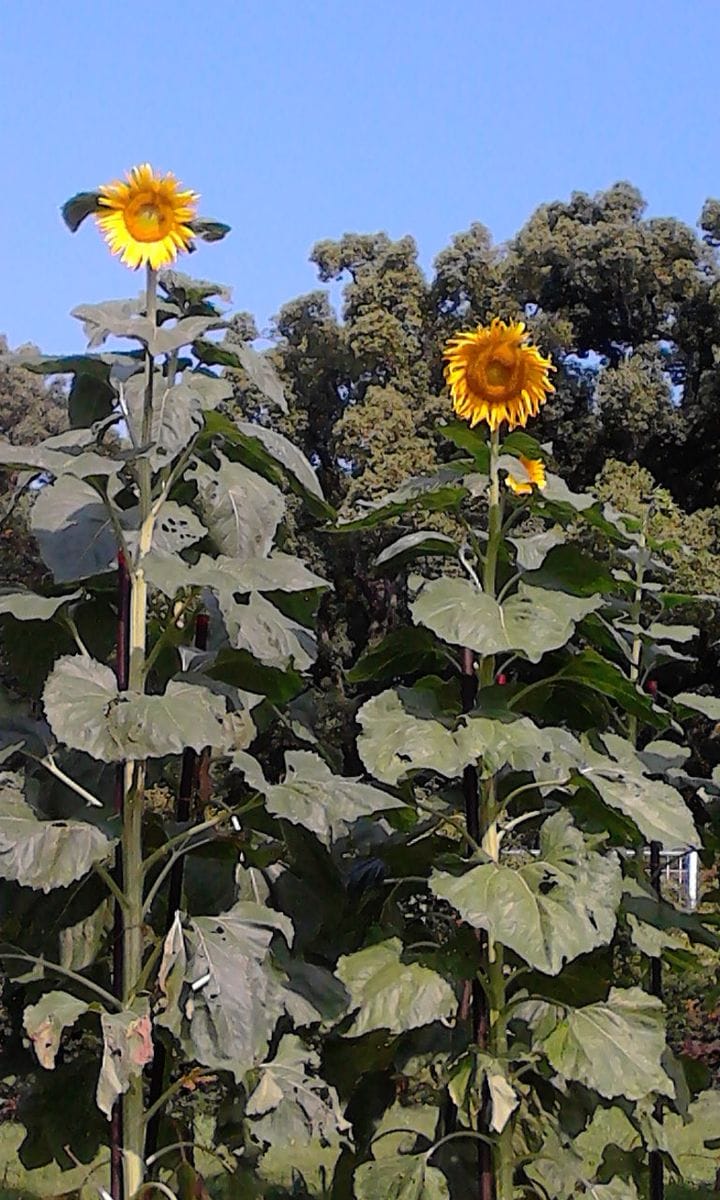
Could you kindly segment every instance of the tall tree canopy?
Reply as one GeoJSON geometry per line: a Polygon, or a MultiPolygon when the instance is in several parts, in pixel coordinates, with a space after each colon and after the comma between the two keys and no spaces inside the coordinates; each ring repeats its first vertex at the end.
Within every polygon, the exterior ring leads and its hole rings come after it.
{"type": "MultiPolygon", "coordinates": [[[[575,192],[568,200],[541,205],[511,241],[496,245],[485,226],[475,222],[437,255],[429,279],[420,268],[416,242],[409,236],[394,240],[385,234],[351,234],[318,243],[311,253],[321,283],[333,286],[294,299],[282,307],[274,322],[275,358],[291,399],[287,430],[318,465],[327,496],[347,516],[395,487],[409,474],[423,474],[436,459],[438,423],[451,415],[442,370],[442,348],[450,334],[496,315],[511,319],[523,314],[535,339],[556,361],[556,392],[532,430],[552,444],[559,467],[575,487],[589,486],[603,470],[604,495],[627,500],[628,481],[650,480],[670,493],[679,514],[702,510],[703,546],[711,563],[720,501],[720,426],[715,415],[720,398],[720,368],[716,363],[720,341],[720,202],[707,201],[698,232],[674,218],[648,218],[638,189],[623,181],[596,195],[575,192]],[[648,475],[606,471],[612,462],[641,467],[648,475]]],[[[380,535],[368,534],[366,560],[348,563],[341,542],[311,535],[325,568],[346,600],[364,590],[370,629],[389,616],[373,610],[378,596],[367,578],[380,535]]],[[[234,404],[258,419],[252,396],[240,378],[234,404]]],[[[369,629],[360,622],[353,641],[363,640],[369,629]]],[[[423,524],[442,524],[442,515],[424,516],[423,524]]],[[[709,570],[704,590],[713,591],[714,573],[709,570]]],[[[347,646],[334,628],[331,644],[347,646]]]]}

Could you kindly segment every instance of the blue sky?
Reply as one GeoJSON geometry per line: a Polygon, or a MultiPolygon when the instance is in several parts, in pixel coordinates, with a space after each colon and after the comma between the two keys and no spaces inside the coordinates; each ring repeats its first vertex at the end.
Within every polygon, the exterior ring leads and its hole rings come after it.
{"type": "Polygon", "coordinates": [[[109,257],[91,221],[72,237],[59,219],[59,205],[73,193],[109,181],[143,159],[174,173],[202,195],[201,212],[229,222],[234,230],[227,242],[200,250],[191,261],[193,273],[231,284],[236,307],[253,311],[262,326],[284,301],[317,285],[307,257],[313,242],[352,230],[415,235],[425,267],[453,234],[479,219],[501,240],[514,233],[538,203],[628,178],[642,189],[653,214],[670,214],[695,224],[705,197],[720,194],[719,7],[716,0],[605,0],[601,6],[570,0],[304,0],[104,0],[16,0],[3,6],[0,40],[0,146],[3,176],[0,198],[2,289],[0,325],[14,345],[31,339],[51,353],[82,348],[82,331],[67,313],[77,303],[136,294],[142,281],[109,257]]]}

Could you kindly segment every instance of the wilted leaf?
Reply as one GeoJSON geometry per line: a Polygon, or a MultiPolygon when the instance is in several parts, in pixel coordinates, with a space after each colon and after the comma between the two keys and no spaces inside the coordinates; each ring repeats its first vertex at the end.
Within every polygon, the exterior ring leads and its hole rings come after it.
{"type": "Polygon", "coordinates": [[[48,1070],[53,1069],[63,1030],[73,1025],[76,1020],[88,1010],[88,1004],[67,993],[59,991],[51,991],[43,995],[37,1003],[26,1007],[23,1016],[24,1027],[31,1041],[40,1065],[48,1070]]]}
{"type": "Polygon", "coordinates": [[[612,988],[607,1001],[570,1011],[545,1040],[543,1048],[552,1066],[564,1077],[584,1084],[608,1098],[623,1096],[630,1100],[640,1100],[652,1092],[673,1095],[673,1085],[660,1064],[665,1047],[664,1009],[661,1001],[634,987],[629,989],[612,988]]]}
{"type": "Polygon", "coordinates": [[[349,1011],[358,1010],[345,1036],[356,1037],[376,1029],[385,1029],[397,1034],[451,1017],[457,1005],[455,994],[447,982],[434,971],[416,963],[406,964],[401,962],[402,945],[399,939],[393,938],[339,959],[335,972],[350,994],[349,1011]]]}
{"type": "Polygon", "coordinates": [[[343,1116],[336,1091],[319,1076],[320,1054],[305,1046],[296,1035],[287,1034],[280,1040],[274,1059],[261,1065],[259,1082],[249,1097],[245,1111],[252,1119],[252,1133],[257,1140],[269,1144],[281,1140],[292,1145],[306,1145],[319,1138],[323,1143],[337,1142],[340,1135],[351,1128],[343,1116]]]}
{"type": "Polygon", "coordinates": [[[587,849],[582,834],[574,827],[568,814],[562,810],[547,819],[541,829],[539,856],[517,869],[498,863],[481,864],[458,876],[435,871],[430,885],[434,894],[450,903],[471,926],[487,930],[490,939],[507,946],[533,967],[547,974],[555,975],[571,960],[609,942],[614,932],[622,885],[620,866],[614,853],[604,856],[587,849]]]}
{"type": "Polygon", "coordinates": [[[103,1056],[96,1094],[96,1102],[101,1111],[110,1119],[113,1106],[117,1098],[128,1090],[132,1078],[142,1075],[143,1068],[153,1060],[152,1029],[147,998],[137,999],[131,1010],[101,1014],[101,1024],[103,1036],[103,1056]]]}
{"type": "Polygon", "coordinates": [[[231,230],[231,226],[215,220],[204,218],[196,218],[189,222],[189,226],[195,236],[207,242],[215,242],[223,239],[231,230]]]}
{"type": "Polygon", "coordinates": [[[454,1066],[448,1087],[451,1098],[466,1122],[472,1127],[476,1122],[483,1103],[483,1087],[487,1085],[491,1109],[490,1129],[501,1133],[519,1102],[519,1096],[510,1082],[501,1063],[483,1051],[472,1049],[454,1066]]]}
{"type": "Polygon", "coordinates": [[[270,962],[269,949],[274,932],[279,929],[288,942],[292,942],[293,928],[287,916],[258,904],[241,901],[219,917],[199,917],[191,922],[182,941],[175,926],[166,942],[162,966],[163,987],[168,998],[168,1011],[160,1022],[179,1032],[186,1052],[211,1069],[231,1071],[239,1083],[250,1068],[259,1064],[266,1053],[275,1024],[284,1009],[284,994],[280,977],[270,962]],[[179,1021],[176,1009],[180,986],[180,973],[186,958],[184,1011],[179,1021]]]}
{"type": "Polygon", "coordinates": [[[113,903],[109,897],[89,916],[61,930],[58,935],[59,945],[59,964],[67,970],[81,971],[93,963],[101,950],[107,934],[113,923],[113,903]]]}

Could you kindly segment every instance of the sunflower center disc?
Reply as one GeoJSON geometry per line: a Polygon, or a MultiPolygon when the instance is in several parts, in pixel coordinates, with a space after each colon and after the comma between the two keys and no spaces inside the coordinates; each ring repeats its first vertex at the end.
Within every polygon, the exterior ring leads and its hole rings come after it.
{"type": "Polygon", "coordinates": [[[486,370],[486,376],[488,384],[492,387],[504,387],[510,382],[513,374],[512,366],[494,357],[487,365],[486,370]]]}
{"type": "Polygon", "coordinates": [[[160,240],[166,236],[172,226],[173,220],[172,208],[155,197],[145,195],[138,197],[128,205],[125,216],[126,225],[129,232],[134,239],[141,242],[154,242],[160,240]]]}

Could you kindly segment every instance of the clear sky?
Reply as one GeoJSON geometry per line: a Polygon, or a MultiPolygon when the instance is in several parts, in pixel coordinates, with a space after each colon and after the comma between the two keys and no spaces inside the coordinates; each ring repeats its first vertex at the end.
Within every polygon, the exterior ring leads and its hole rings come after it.
{"type": "Polygon", "coordinates": [[[58,208],[68,196],[115,178],[145,159],[202,193],[201,212],[234,226],[227,242],[201,249],[187,266],[193,273],[231,284],[236,307],[252,310],[262,326],[284,301],[317,285],[307,254],[315,241],[353,231],[414,234],[426,267],[453,234],[479,219],[501,240],[516,231],[537,204],[628,178],[643,190],[651,213],[675,215],[694,225],[705,197],[720,194],[720,2],[712,0],[459,0],[61,0],[4,0],[0,15],[0,228],[3,280],[0,325],[14,345],[31,339],[53,354],[83,347],[81,326],[66,315],[75,304],[138,293],[142,280],[110,258],[91,220],[73,237],[62,224],[58,208]]]}

